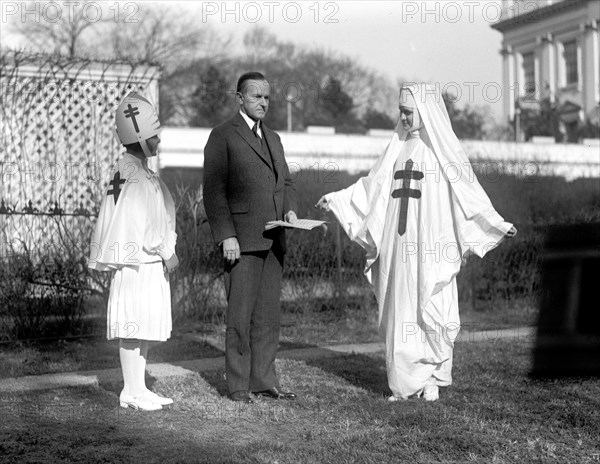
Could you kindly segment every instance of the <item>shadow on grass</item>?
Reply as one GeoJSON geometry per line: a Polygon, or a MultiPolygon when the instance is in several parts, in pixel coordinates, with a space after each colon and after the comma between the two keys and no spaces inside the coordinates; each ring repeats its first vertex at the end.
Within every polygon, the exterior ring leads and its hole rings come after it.
{"type": "Polygon", "coordinates": [[[208,341],[198,340],[187,340],[181,336],[176,334],[165,342],[161,342],[150,345],[148,356],[150,362],[169,362],[194,359],[219,357],[223,355],[222,351],[211,345],[208,341]]]}
{"type": "MultiPolygon", "coordinates": [[[[290,341],[280,341],[278,355],[279,362],[289,359],[303,360],[307,366],[313,366],[342,379],[357,387],[365,390],[377,396],[389,396],[390,392],[388,387],[385,361],[381,356],[361,354],[348,354],[338,353],[324,348],[320,348],[312,344],[290,341]],[[306,353],[294,350],[309,349],[306,353]]],[[[221,368],[199,372],[203,379],[214,388],[222,396],[228,396],[228,391],[225,370],[221,368]]],[[[295,385],[285,385],[285,387],[294,390],[295,385]]]]}
{"type": "Polygon", "coordinates": [[[388,387],[385,360],[381,357],[370,356],[362,354],[353,354],[310,359],[306,361],[307,365],[317,367],[336,376],[344,379],[355,386],[368,391],[377,396],[388,396],[391,394],[388,387]]]}
{"type": "Polygon", "coordinates": [[[227,397],[228,393],[229,393],[225,376],[225,372],[224,369],[219,369],[217,370],[212,370],[198,373],[199,375],[223,397],[227,397]]]}
{"type": "Polygon", "coordinates": [[[151,413],[120,409],[113,395],[99,390],[79,389],[66,389],[36,398],[29,397],[24,401],[14,401],[10,409],[4,408],[3,413],[10,426],[0,425],[2,462],[17,462],[22,463],[45,462],[174,463],[184,462],[221,463],[232,463],[235,450],[223,440],[201,439],[206,432],[200,432],[200,439],[192,439],[190,435],[177,430],[172,431],[162,426],[162,422],[170,422],[174,420],[172,411],[167,410],[151,413]]]}
{"type": "MultiPolygon", "coordinates": [[[[92,338],[83,338],[43,340],[35,340],[25,343],[0,344],[0,378],[15,377],[62,372],[73,372],[120,368],[119,353],[119,344],[117,340],[108,341],[102,336],[96,336],[92,338]]],[[[175,336],[165,342],[157,343],[151,343],[147,359],[151,363],[168,363],[176,361],[204,358],[213,358],[221,356],[222,352],[205,341],[201,340],[188,340],[181,336],[175,336]]]]}
{"type": "MultiPolygon", "coordinates": [[[[122,389],[124,384],[122,374],[118,373],[116,375],[112,375],[109,373],[100,373],[97,375],[98,379],[98,383],[100,388],[109,392],[111,392],[118,396],[120,395],[122,389]]],[[[146,372],[145,377],[145,381],[147,389],[152,389],[157,380],[155,377],[153,377],[146,372]]]]}
{"type": "MultiPolygon", "coordinates": [[[[377,396],[389,396],[385,364],[385,360],[380,357],[357,354],[350,355],[333,353],[325,349],[319,349],[323,351],[323,356],[310,357],[304,361],[307,366],[317,367],[377,396]]],[[[224,369],[199,372],[200,376],[222,396],[226,397],[229,393],[224,369]]],[[[292,348],[309,348],[314,346],[302,344],[292,344],[292,348]]],[[[279,361],[286,359],[285,349],[280,349],[279,361]]],[[[285,385],[285,387],[294,390],[295,385],[285,385]]]]}

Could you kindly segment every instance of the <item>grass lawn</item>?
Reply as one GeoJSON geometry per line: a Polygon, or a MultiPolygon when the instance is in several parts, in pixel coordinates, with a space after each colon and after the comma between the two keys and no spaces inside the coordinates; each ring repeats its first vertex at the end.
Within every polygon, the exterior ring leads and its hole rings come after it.
{"type": "MultiPolygon", "coordinates": [[[[71,372],[119,367],[118,342],[105,340],[103,321],[97,321],[93,337],[66,339],[41,340],[24,343],[0,343],[0,378],[60,372],[71,372]]],[[[370,303],[366,300],[368,309],[358,307],[356,302],[350,300],[344,309],[331,309],[306,313],[283,313],[280,337],[280,349],[336,344],[376,342],[381,341],[377,328],[377,312],[374,297],[370,303]]],[[[150,346],[149,362],[166,362],[222,356],[223,352],[214,347],[224,345],[225,329],[224,325],[187,322],[175,323],[173,335],[167,342],[150,346]]],[[[530,326],[536,323],[537,309],[528,304],[515,302],[502,308],[482,304],[475,310],[466,303],[461,304],[461,318],[463,330],[467,331],[530,326]]]]}
{"type": "Polygon", "coordinates": [[[186,462],[229,463],[465,463],[592,463],[600,461],[600,383],[597,379],[533,380],[528,377],[532,348],[530,342],[523,338],[456,344],[454,385],[441,391],[441,401],[429,403],[416,399],[391,404],[385,400],[388,393],[384,359],[381,355],[350,355],[307,361],[277,361],[282,385],[294,388],[301,396],[296,402],[281,402],[264,399],[253,405],[240,405],[223,398],[226,389],[223,370],[155,381],[153,388],[175,398],[175,406],[156,413],[145,413],[119,409],[117,398],[120,385],[102,385],[98,388],[65,389],[23,394],[3,394],[0,398],[0,461],[24,463],[45,462],[175,463],[186,462]]]}
{"type": "MultiPolygon", "coordinates": [[[[67,340],[53,340],[48,342],[5,344],[0,349],[0,378],[17,377],[27,375],[33,375],[62,372],[71,372],[112,368],[120,366],[119,360],[118,341],[108,341],[101,337],[67,340]]],[[[177,337],[150,347],[149,352],[149,362],[166,362],[182,360],[215,357],[222,356],[221,351],[204,342],[196,342],[177,337]]]]}

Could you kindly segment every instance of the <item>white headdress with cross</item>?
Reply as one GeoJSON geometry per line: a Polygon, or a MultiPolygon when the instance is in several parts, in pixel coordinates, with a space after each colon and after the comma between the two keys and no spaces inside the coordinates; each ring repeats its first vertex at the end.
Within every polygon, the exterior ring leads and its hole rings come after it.
{"type": "Polygon", "coordinates": [[[132,91],[124,98],[117,108],[116,117],[116,129],[117,135],[121,143],[125,145],[138,142],[147,157],[153,156],[146,143],[146,140],[160,133],[160,123],[155,109],[149,100],[134,91],[132,91]]]}

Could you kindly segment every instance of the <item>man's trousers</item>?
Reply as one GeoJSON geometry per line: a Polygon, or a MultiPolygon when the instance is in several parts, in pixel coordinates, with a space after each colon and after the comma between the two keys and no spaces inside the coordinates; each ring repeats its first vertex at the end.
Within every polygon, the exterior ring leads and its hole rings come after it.
{"type": "Polygon", "coordinates": [[[280,324],[280,297],[283,263],[283,253],[273,248],[269,250],[241,254],[240,259],[232,266],[225,263],[225,284],[228,301],[226,341],[226,376],[229,392],[244,391],[260,391],[279,386],[274,363],[278,347],[280,324]]]}

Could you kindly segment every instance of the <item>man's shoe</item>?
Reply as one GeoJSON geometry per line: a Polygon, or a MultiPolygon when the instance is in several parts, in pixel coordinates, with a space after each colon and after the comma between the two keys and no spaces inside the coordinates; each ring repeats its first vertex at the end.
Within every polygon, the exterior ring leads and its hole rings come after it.
{"type": "Polygon", "coordinates": [[[298,396],[293,392],[285,392],[276,387],[271,388],[263,391],[253,392],[255,395],[262,396],[270,397],[276,399],[294,400],[298,396]]]}
{"type": "Polygon", "coordinates": [[[238,391],[234,392],[229,395],[229,399],[233,401],[247,403],[249,404],[254,402],[253,398],[250,396],[249,392],[245,391],[238,391]]]}

